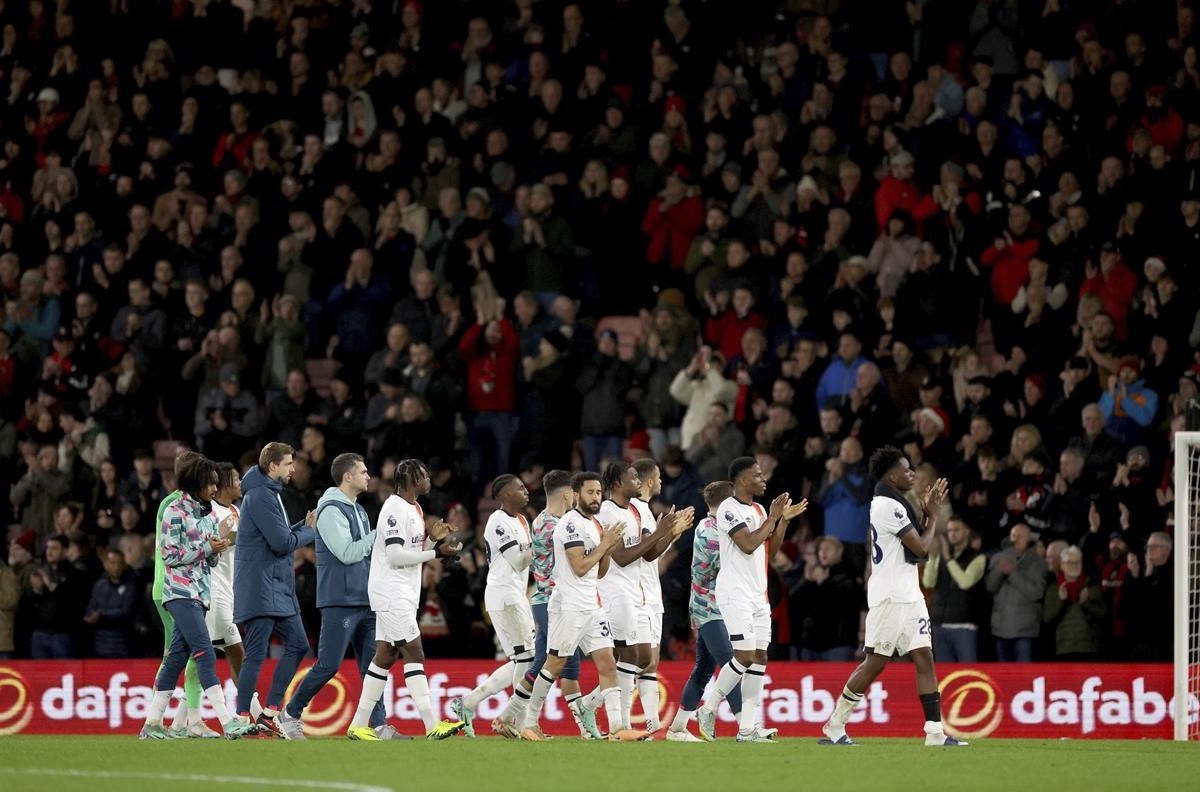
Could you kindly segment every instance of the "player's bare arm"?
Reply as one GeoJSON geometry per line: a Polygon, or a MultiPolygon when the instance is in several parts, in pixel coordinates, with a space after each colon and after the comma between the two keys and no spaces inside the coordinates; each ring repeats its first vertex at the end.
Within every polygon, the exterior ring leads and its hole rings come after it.
{"type": "Polygon", "coordinates": [[[605,527],[599,544],[589,555],[582,546],[567,547],[565,552],[574,574],[578,577],[582,577],[594,567],[606,562],[612,550],[620,539],[625,526],[622,521],[605,527]]]}
{"type": "Polygon", "coordinates": [[[948,482],[944,477],[936,481],[926,492],[921,499],[921,504],[923,512],[920,534],[911,531],[905,534],[901,540],[904,546],[919,557],[926,558],[936,550],[937,540],[936,522],[937,512],[945,498],[948,491],[948,482]]]}
{"type": "Polygon", "coordinates": [[[747,554],[751,554],[772,537],[779,524],[784,512],[791,505],[790,494],[782,493],[773,500],[770,506],[767,518],[756,531],[747,531],[744,526],[730,532],[730,537],[741,551],[747,554]]]}
{"type": "Polygon", "coordinates": [[[790,504],[784,511],[771,536],[769,550],[771,557],[781,548],[791,521],[806,511],[808,506],[808,499],[803,499],[799,502],[790,504]]]}

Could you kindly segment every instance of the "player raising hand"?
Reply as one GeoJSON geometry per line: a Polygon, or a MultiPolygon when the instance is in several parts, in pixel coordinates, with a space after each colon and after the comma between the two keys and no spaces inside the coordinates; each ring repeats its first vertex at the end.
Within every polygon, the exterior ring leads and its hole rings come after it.
{"type": "Polygon", "coordinates": [[[710,696],[698,712],[699,731],[703,739],[714,740],[717,709],[721,700],[741,683],[742,702],[737,742],[769,742],[772,735],[757,727],[757,707],[762,690],[771,634],[770,606],[767,591],[767,562],[784,538],[789,520],[803,512],[807,505],[805,500],[793,506],[789,494],[783,493],[774,499],[767,511],[752,499],[765,493],[766,482],[759,464],[751,457],[738,457],[730,464],[729,473],[735,492],[721,503],[717,513],[720,565],[716,580],[717,604],[725,620],[735,656],[720,670],[716,685],[716,695],[710,696]]]}
{"type": "Polygon", "coordinates": [[[918,516],[903,494],[912,490],[915,476],[908,459],[896,447],[886,446],[877,450],[869,462],[869,473],[877,482],[870,509],[870,528],[872,573],[868,583],[868,613],[865,632],[865,658],[846,683],[833,715],[822,729],[827,738],[820,742],[827,745],[854,745],[844,729],[849,717],[873,681],[883,672],[891,658],[910,656],[916,673],[917,689],[925,717],[926,746],[958,746],[967,744],[945,734],[942,723],[939,694],[933,659],[930,619],[918,579],[917,564],[933,552],[937,541],[935,515],[947,492],[947,481],[939,478],[921,497],[923,518],[918,516]]]}

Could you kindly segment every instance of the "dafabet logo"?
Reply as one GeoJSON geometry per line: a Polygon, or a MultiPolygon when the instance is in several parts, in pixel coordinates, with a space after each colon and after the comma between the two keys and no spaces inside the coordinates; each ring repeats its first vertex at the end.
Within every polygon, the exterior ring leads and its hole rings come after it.
{"type": "Polygon", "coordinates": [[[975,669],[965,669],[954,672],[943,678],[939,686],[942,699],[946,732],[957,738],[964,739],[984,737],[993,733],[1000,724],[1003,717],[1004,705],[997,683],[988,675],[975,669]]]}
{"type": "Polygon", "coordinates": [[[0,736],[20,733],[32,720],[34,713],[31,691],[25,678],[12,668],[0,666],[0,736]]]}
{"type": "MultiPolygon", "coordinates": [[[[353,700],[348,694],[346,685],[339,672],[327,682],[318,698],[325,699],[332,691],[334,700],[327,705],[318,709],[315,701],[304,712],[304,729],[306,734],[314,736],[327,736],[345,733],[351,723],[357,704],[357,692],[353,700]]],[[[312,666],[299,671],[289,684],[285,698],[289,700],[303,680],[311,670],[312,666]]]]}

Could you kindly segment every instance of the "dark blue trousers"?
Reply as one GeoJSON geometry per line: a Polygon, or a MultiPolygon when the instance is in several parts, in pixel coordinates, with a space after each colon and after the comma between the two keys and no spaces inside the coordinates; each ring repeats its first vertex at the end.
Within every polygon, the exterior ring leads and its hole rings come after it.
{"type": "MultiPolygon", "coordinates": [[[[733,656],[733,650],[724,620],[713,620],[702,625],[698,632],[696,644],[696,658],[694,667],[681,696],[681,708],[687,711],[693,711],[697,709],[705,688],[717,668],[729,662],[733,656]]],[[[730,707],[735,714],[741,712],[741,694],[739,684],[726,696],[730,707]]]]}
{"type": "Polygon", "coordinates": [[[252,618],[243,623],[245,634],[244,642],[245,656],[238,681],[237,713],[249,713],[251,701],[256,690],[261,667],[267,656],[271,635],[278,634],[284,644],[284,652],[277,665],[265,704],[267,708],[278,709],[281,705],[287,687],[297,672],[299,665],[309,648],[307,637],[300,616],[296,615],[284,617],[265,616],[252,618]]]}
{"type": "MultiPolygon", "coordinates": [[[[327,607],[321,609],[321,626],[317,654],[317,661],[311,668],[287,704],[287,713],[298,719],[305,708],[325,685],[338,671],[348,647],[352,647],[359,666],[360,675],[364,675],[375,654],[375,616],[368,606],[354,607],[327,607]]],[[[370,725],[376,727],[386,723],[384,703],[380,698],[371,714],[370,725]]]]}
{"type": "Polygon", "coordinates": [[[189,599],[164,602],[164,607],[171,615],[174,621],[170,645],[156,680],[156,691],[174,690],[189,658],[194,656],[201,687],[207,689],[219,683],[215,668],[215,654],[205,621],[206,609],[201,601],[189,599]]]}

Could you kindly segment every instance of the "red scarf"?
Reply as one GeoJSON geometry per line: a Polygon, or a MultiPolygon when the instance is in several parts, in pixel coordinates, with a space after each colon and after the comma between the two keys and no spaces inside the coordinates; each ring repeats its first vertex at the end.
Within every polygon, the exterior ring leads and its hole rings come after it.
{"type": "Polygon", "coordinates": [[[1060,587],[1065,586],[1067,591],[1067,600],[1072,603],[1078,602],[1080,594],[1088,585],[1088,581],[1086,576],[1081,574],[1075,581],[1068,581],[1065,577],[1064,573],[1060,571],[1057,576],[1057,582],[1060,587]]]}

